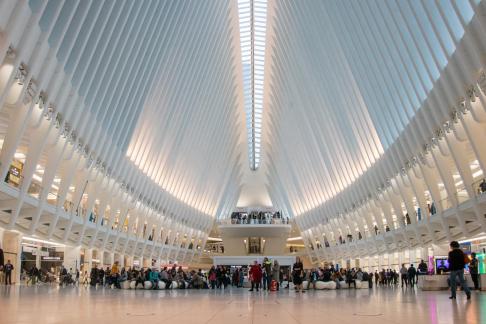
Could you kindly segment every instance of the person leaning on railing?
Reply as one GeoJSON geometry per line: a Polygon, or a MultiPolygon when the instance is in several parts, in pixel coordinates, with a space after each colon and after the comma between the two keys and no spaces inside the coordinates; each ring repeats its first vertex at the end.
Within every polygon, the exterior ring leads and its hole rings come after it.
{"type": "Polygon", "coordinates": [[[483,179],[479,186],[479,189],[481,194],[486,192],[486,179],[483,179]]]}

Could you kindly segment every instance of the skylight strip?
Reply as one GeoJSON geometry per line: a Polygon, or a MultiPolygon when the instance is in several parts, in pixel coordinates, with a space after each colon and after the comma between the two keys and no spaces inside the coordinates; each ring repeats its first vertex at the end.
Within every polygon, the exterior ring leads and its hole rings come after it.
{"type": "Polygon", "coordinates": [[[265,42],[266,35],[267,9],[267,0],[238,0],[241,53],[242,57],[245,104],[245,108],[247,115],[247,126],[250,169],[255,170],[258,168],[260,163],[262,118],[263,108],[264,72],[265,42]]]}

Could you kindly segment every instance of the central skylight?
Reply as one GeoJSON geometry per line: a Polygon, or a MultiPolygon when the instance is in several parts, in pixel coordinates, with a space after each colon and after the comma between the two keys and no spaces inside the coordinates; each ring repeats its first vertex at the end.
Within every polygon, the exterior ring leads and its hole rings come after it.
{"type": "Polygon", "coordinates": [[[267,0],[238,0],[238,5],[240,28],[240,35],[243,75],[246,116],[250,168],[255,171],[260,166],[262,114],[263,110],[264,72],[265,47],[267,12],[267,0]]]}

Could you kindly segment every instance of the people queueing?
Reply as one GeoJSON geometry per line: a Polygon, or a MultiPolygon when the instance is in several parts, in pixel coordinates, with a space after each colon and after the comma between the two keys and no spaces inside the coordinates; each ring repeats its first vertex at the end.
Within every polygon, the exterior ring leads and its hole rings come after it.
{"type": "Polygon", "coordinates": [[[451,241],[450,246],[451,250],[448,255],[449,268],[450,272],[450,282],[451,294],[450,299],[456,299],[456,288],[457,284],[456,279],[457,277],[463,290],[466,294],[468,301],[471,297],[471,292],[464,278],[464,269],[466,265],[469,261],[461,249],[459,243],[456,241],[451,241]]]}
{"type": "Polygon", "coordinates": [[[255,288],[258,293],[260,285],[260,284],[262,280],[262,271],[261,267],[256,260],[253,265],[250,268],[249,273],[251,284],[251,289],[248,291],[254,291],[255,288]]]}

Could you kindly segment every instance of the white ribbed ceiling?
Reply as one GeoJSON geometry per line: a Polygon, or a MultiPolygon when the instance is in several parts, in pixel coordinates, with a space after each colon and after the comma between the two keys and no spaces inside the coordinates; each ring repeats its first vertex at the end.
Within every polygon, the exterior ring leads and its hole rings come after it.
{"type": "MultiPolygon", "coordinates": [[[[479,1],[420,0],[414,1],[356,1],[352,0],[326,1],[302,1],[283,0],[272,2],[268,17],[271,27],[267,39],[266,101],[263,130],[264,163],[268,166],[270,196],[276,205],[295,216],[318,210],[347,188],[354,188],[347,201],[356,202],[375,190],[392,172],[398,172],[399,166],[390,171],[390,165],[404,165],[405,160],[417,152],[430,134],[441,124],[441,120],[429,120],[430,129],[413,129],[413,133],[407,128],[421,109],[464,34],[464,28],[472,18],[475,6],[479,1]],[[385,161],[376,170],[373,179],[355,186],[351,186],[378,161],[385,161]],[[390,150],[399,138],[408,134],[412,140],[404,146],[390,150]]],[[[329,209],[322,208],[319,215],[329,214],[329,209]]],[[[335,211],[346,208],[341,202],[335,211]]]]}
{"type": "Polygon", "coordinates": [[[140,117],[128,147],[127,156],[149,177],[175,197],[205,213],[214,216],[228,185],[238,186],[237,180],[239,141],[244,129],[239,118],[239,102],[241,82],[238,78],[238,32],[235,26],[233,7],[228,1],[194,2],[169,2],[174,6],[172,14],[167,11],[165,25],[158,27],[164,38],[159,43],[162,49],[156,65],[152,67],[154,78],[140,117]]]}
{"type": "MultiPolygon", "coordinates": [[[[413,141],[395,151],[394,144],[411,131],[409,127],[452,57],[479,0],[355,1],[349,0],[331,1],[268,1],[266,8],[265,48],[258,48],[265,63],[264,70],[257,80],[264,91],[254,124],[258,126],[258,137],[245,129],[245,111],[248,107],[245,56],[241,50],[238,0],[184,1],[141,1],[119,0],[93,1],[29,0],[33,12],[43,12],[38,24],[52,48],[57,48],[56,56],[86,109],[63,117],[99,157],[110,167],[117,168],[116,157],[138,168],[150,182],[151,191],[156,184],[173,198],[207,215],[225,217],[235,206],[242,188],[241,174],[245,173],[248,141],[259,144],[250,147],[250,160],[261,152],[264,172],[260,172],[262,186],[266,186],[273,204],[293,217],[321,207],[357,182],[375,165],[375,179],[367,184],[369,188],[376,187],[390,173],[389,160],[398,165],[418,150],[430,132],[414,128],[413,141]],[[105,148],[97,138],[109,138],[112,145],[105,148]],[[81,111],[85,118],[76,115],[81,111]]],[[[431,129],[440,124],[440,120],[429,120],[431,129]]],[[[164,204],[172,205],[169,198],[164,204]]]]}
{"type": "Polygon", "coordinates": [[[71,125],[86,146],[85,151],[113,171],[113,175],[132,189],[135,185],[146,188],[141,196],[153,196],[157,187],[169,195],[162,201],[150,201],[173,210],[182,202],[189,207],[188,213],[194,209],[213,217],[222,212],[223,200],[233,202],[225,208],[233,209],[239,194],[240,160],[244,160],[246,140],[245,135],[240,45],[239,39],[237,3],[225,0],[203,1],[163,1],[155,0],[139,1],[123,0],[87,1],[29,0],[31,11],[40,15],[39,26],[63,68],[63,72],[70,76],[71,84],[83,107],[76,110],[83,113],[83,118],[75,114],[65,114],[61,118],[71,125]],[[143,172],[142,179],[127,179],[127,173],[123,174],[120,161],[143,172]],[[107,138],[110,146],[101,146],[107,138]]]}

